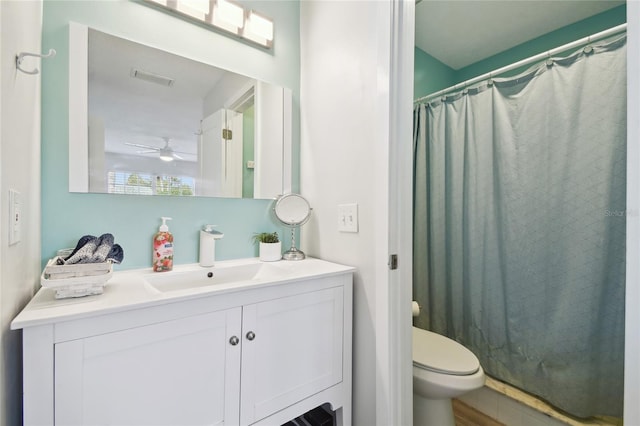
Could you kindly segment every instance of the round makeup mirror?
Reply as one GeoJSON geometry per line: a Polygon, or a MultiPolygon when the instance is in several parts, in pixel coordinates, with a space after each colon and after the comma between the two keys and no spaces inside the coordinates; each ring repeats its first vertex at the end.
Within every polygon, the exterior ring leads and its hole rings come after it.
{"type": "Polygon", "coordinates": [[[296,248],[295,239],[295,229],[304,224],[310,219],[311,213],[311,208],[307,200],[299,194],[290,193],[281,196],[277,199],[273,210],[277,219],[286,226],[291,228],[291,248],[283,254],[283,260],[302,260],[306,257],[303,251],[296,248]]]}

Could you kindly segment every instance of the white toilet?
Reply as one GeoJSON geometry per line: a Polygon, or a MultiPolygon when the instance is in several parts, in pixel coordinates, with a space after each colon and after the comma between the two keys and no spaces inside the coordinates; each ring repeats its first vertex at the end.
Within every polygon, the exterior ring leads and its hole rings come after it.
{"type": "Polygon", "coordinates": [[[483,386],[485,382],[485,374],[476,356],[467,348],[451,339],[433,332],[413,327],[413,400],[414,426],[455,426],[451,399],[483,386]]]}

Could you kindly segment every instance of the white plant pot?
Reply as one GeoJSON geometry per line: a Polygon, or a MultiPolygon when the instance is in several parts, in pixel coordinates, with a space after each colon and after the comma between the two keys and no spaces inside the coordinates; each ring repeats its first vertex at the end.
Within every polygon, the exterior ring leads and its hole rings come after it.
{"type": "Polygon", "coordinates": [[[260,261],[270,262],[273,261],[277,261],[281,260],[282,256],[281,249],[281,242],[273,243],[265,243],[259,242],[259,257],[260,261]]]}

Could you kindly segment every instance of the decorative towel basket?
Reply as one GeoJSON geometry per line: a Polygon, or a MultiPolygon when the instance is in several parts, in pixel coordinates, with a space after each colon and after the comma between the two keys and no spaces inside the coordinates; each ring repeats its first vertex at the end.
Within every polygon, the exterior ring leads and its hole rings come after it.
{"type": "Polygon", "coordinates": [[[49,260],[41,276],[41,286],[55,290],[55,297],[58,299],[103,294],[106,282],[112,277],[113,271],[113,266],[111,262],[62,265],[57,264],[58,257],[49,260]]]}

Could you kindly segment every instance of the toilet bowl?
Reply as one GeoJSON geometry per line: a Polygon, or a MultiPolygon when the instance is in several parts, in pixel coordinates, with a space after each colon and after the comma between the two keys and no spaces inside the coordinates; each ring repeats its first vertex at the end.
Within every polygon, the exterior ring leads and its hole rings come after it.
{"type": "Polygon", "coordinates": [[[429,331],[413,327],[413,398],[414,426],[455,426],[451,399],[483,386],[485,382],[485,374],[477,358],[469,349],[449,338],[429,331]]]}

